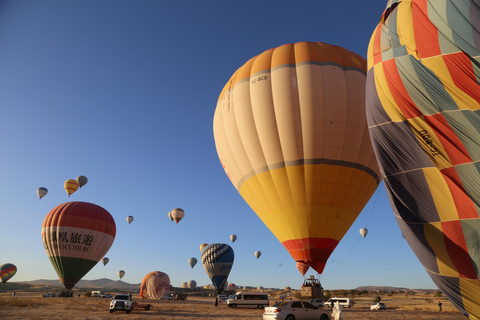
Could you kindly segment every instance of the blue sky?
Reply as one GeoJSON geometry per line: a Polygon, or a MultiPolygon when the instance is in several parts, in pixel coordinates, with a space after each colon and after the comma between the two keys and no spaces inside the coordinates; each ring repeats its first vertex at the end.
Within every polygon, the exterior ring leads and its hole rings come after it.
{"type": "MultiPolygon", "coordinates": [[[[117,271],[123,269],[126,273],[123,281],[138,284],[146,273],[158,270],[168,274],[174,287],[193,279],[201,286],[211,282],[201,264],[199,247],[201,243],[228,243],[235,250],[235,262],[228,280],[238,285],[299,288],[304,280],[290,255],[238,194],[224,172],[216,154],[212,127],[214,110],[221,90],[235,70],[252,57],[270,48],[301,41],[319,41],[344,47],[365,57],[369,39],[387,3],[379,0],[349,1],[177,1],[9,0],[0,2],[0,146],[3,155],[0,170],[1,263],[14,263],[19,271],[11,281],[58,278],[42,246],[41,225],[46,214],[57,205],[69,201],[86,201],[100,205],[111,213],[117,224],[117,236],[108,254],[110,261],[107,265],[97,264],[83,279],[118,278],[117,271]],[[68,198],[62,183],[79,175],[88,176],[88,184],[68,198]],[[177,225],[168,219],[167,212],[177,207],[185,209],[185,218],[177,225]],[[48,188],[49,194],[39,201],[35,190],[42,186],[48,188]],[[199,262],[192,270],[186,261],[195,256],[199,262]],[[228,238],[235,233],[239,238],[232,244],[228,238]],[[126,219],[129,214],[136,218],[129,226],[126,219]],[[258,250],[263,255],[257,260],[253,254],[258,250]]],[[[351,289],[364,285],[379,285],[415,288],[436,288],[400,233],[382,183],[377,191],[330,258],[321,279],[325,289],[351,289]],[[359,233],[361,227],[370,229],[364,240],[359,233]]]]}

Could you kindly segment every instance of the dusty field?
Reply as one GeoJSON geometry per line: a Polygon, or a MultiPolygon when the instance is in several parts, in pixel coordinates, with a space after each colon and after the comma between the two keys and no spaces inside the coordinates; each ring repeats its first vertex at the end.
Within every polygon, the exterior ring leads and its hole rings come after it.
{"type": "MultiPolygon", "coordinates": [[[[11,297],[11,293],[0,293],[0,319],[70,319],[74,320],[119,319],[149,319],[182,320],[212,319],[216,320],[262,319],[263,310],[255,309],[231,309],[222,304],[215,308],[213,298],[190,297],[186,301],[176,300],[142,300],[134,296],[134,300],[143,303],[147,302],[152,304],[151,310],[135,309],[130,315],[122,312],[109,313],[109,299],[76,297],[72,298],[43,298],[41,293],[29,293],[17,292],[16,297],[11,297]]],[[[466,320],[444,297],[439,299],[432,296],[408,296],[399,294],[391,297],[383,296],[382,300],[390,310],[384,311],[370,311],[369,307],[373,297],[355,297],[356,305],[350,309],[344,309],[343,315],[346,320],[442,320],[466,320]],[[439,312],[437,304],[440,299],[443,305],[443,312],[439,312]]]]}

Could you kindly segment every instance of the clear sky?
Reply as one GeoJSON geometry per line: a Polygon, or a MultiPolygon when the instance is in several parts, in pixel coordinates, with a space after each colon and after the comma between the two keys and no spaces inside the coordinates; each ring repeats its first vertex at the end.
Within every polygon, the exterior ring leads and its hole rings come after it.
{"type": "MultiPolygon", "coordinates": [[[[235,70],[251,58],[270,48],[301,41],[318,41],[341,46],[365,57],[370,37],[386,6],[387,0],[297,1],[276,0],[208,1],[41,0],[5,0],[0,3],[0,146],[2,153],[0,171],[0,240],[2,244],[0,263],[14,263],[19,270],[11,282],[41,279],[58,279],[42,245],[41,228],[45,215],[57,205],[69,201],[85,201],[97,204],[108,210],[116,220],[117,236],[108,254],[109,264],[98,263],[83,279],[117,278],[118,269],[125,270],[124,282],[139,283],[145,274],[158,270],[168,274],[174,287],[193,279],[200,285],[210,284],[210,280],[201,264],[199,245],[203,243],[228,243],[235,250],[235,262],[228,281],[243,286],[286,287],[299,288],[304,280],[288,252],[248,206],[230,182],[218,160],[213,137],[213,115],[220,92],[235,70]],[[86,175],[90,182],[69,198],[63,188],[63,181],[86,175]],[[169,220],[167,212],[177,207],[185,209],[185,218],[177,225],[169,220]],[[48,187],[49,193],[40,201],[36,194],[37,187],[48,187]],[[195,256],[199,262],[192,270],[186,261],[195,256]],[[235,233],[239,238],[232,244],[228,238],[235,233]],[[129,214],[136,219],[129,225],[126,220],[129,214]],[[263,253],[259,260],[253,254],[258,250],[263,253]]],[[[330,258],[321,279],[325,289],[351,289],[364,285],[378,285],[414,288],[436,288],[402,236],[395,219],[382,183],[379,188],[330,258]],[[364,240],[359,233],[361,227],[370,229],[364,240]]],[[[316,274],[310,270],[305,276],[316,274]]]]}

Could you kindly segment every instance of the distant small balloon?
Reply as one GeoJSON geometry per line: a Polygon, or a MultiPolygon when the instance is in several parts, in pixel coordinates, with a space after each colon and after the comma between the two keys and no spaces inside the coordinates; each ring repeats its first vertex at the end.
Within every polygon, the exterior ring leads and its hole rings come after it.
{"type": "Polygon", "coordinates": [[[48,192],[47,188],[43,187],[41,187],[37,189],[37,193],[39,197],[40,201],[48,192]]]}
{"type": "Polygon", "coordinates": [[[71,179],[65,180],[64,187],[68,195],[69,196],[78,190],[79,186],[79,184],[77,180],[71,179]]]}
{"type": "Polygon", "coordinates": [[[208,245],[207,243],[202,243],[199,248],[201,252],[203,251],[204,247],[208,245]]]}
{"type": "Polygon", "coordinates": [[[0,278],[3,284],[4,284],[11,278],[15,275],[17,271],[17,267],[14,265],[10,263],[7,263],[0,266],[0,278]]]}
{"type": "Polygon", "coordinates": [[[86,177],[82,175],[81,175],[77,177],[76,180],[78,183],[80,188],[84,186],[88,181],[87,177],[86,177]]]}
{"type": "Polygon", "coordinates": [[[237,237],[235,234],[232,234],[230,237],[230,239],[232,242],[233,243],[236,241],[237,237]]]}
{"type": "Polygon", "coordinates": [[[192,269],[193,269],[193,268],[197,263],[197,259],[195,257],[191,257],[188,261],[188,262],[192,269]]]}
{"type": "Polygon", "coordinates": [[[118,270],[118,275],[120,279],[124,277],[125,273],[125,271],[124,270],[120,270],[119,272],[118,270]]]}
{"type": "Polygon", "coordinates": [[[174,219],[177,224],[178,224],[179,221],[182,220],[185,214],[184,210],[179,208],[176,208],[172,210],[171,213],[172,218],[174,219]]]}
{"type": "Polygon", "coordinates": [[[261,252],[260,251],[256,251],[254,254],[257,259],[261,256],[261,252]]]}
{"type": "Polygon", "coordinates": [[[102,262],[104,266],[109,262],[109,258],[108,257],[104,257],[102,260],[102,262]]]}
{"type": "Polygon", "coordinates": [[[365,228],[361,228],[360,231],[359,231],[361,235],[365,238],[368,233],[368,229],[365,228]]]}
{"type": "Polygon", "coordinates": [[[190,280],[188,283],[188,288],[192,289],[196,288],[197,284],[195,280],[190,280]]]}
{"type": "Polygon", "coordinates": [[[134,220],[134,217],[132,216],[128,216],[126,219],[129,224],[134,220]]]}

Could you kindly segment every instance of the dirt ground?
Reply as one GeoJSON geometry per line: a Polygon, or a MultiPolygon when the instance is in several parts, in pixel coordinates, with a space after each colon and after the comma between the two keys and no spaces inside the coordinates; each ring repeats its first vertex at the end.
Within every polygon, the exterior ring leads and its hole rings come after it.
{"type": "MultiPolygon", "coordinates": [[[[213,298],[191,297],[186,300],[142,300],[134,296],[134,301],[142,303],[151,303],[151,310],[135,309],[129,314],[122,312],[109,313],[109,305],[110,299],[78,297],[70,298],[43,298],[41,293],[28,293],[18,292],[14,298],[10,294],[0,293],[0,319],[66,319],[77,320],[116,319],[149,319],[182,320],[213,319],[213,320],[262,319],[263,310],[242,308],[232,309],[223,305],[215,307],[213,298]]],[[[403,304],[410,304],[409,310],[390,309],[385,311],[370,311],[368,307],[370,300],[363,302],[360,298],[353,308],[342,310],[345,320],[455,320],[462,320],[467,319],[459,312],[451,309],[448,301],[442,301],[444,307],[442,312],[438,312],[438,308],[434,303],[422,307],[420,300],[407,302],[413,298],[400,298],[396,300],[404,300],[403,304]]],[[[396,304],[393,300],[388,303],[385,299],[387,306],[396,304]]]]}

